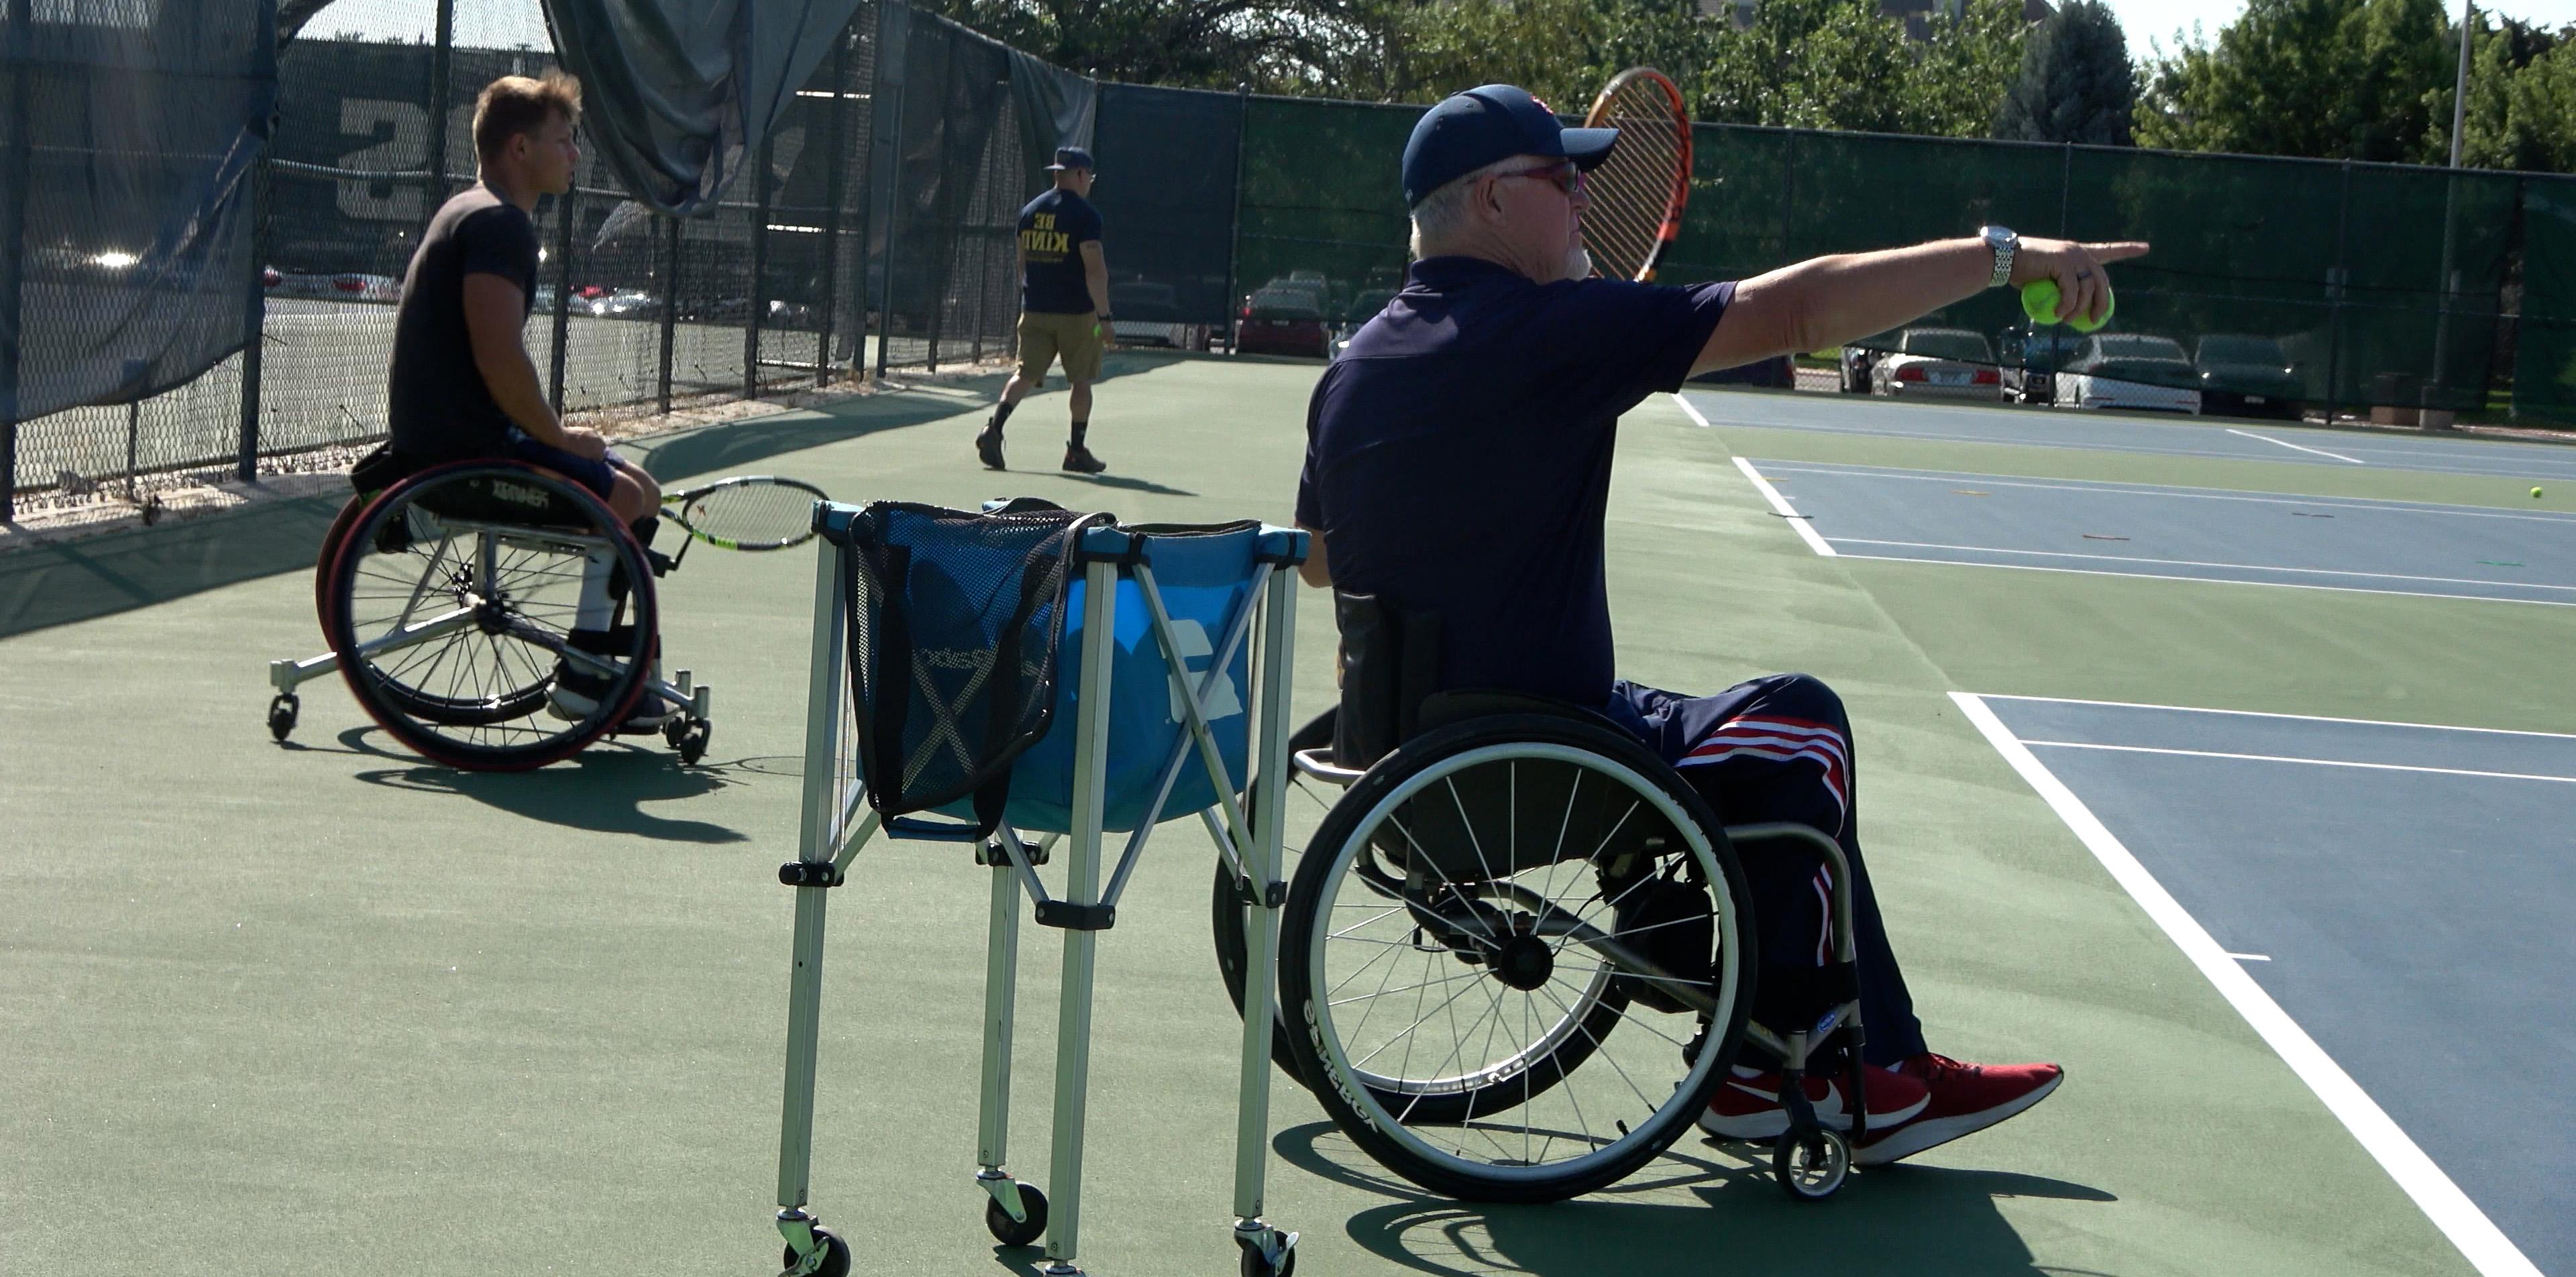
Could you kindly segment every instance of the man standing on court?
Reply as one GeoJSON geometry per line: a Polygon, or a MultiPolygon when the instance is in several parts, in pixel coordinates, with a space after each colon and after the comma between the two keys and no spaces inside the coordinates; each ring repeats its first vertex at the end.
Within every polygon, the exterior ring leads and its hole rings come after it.
{"type": "Polygon", "coordinates": [[[1112,330],[1108,280],[1101,242],[1102,219],[1087,199],[1094,181],[1093,160],[1084,148],[1060,147],[1049,169],[1055,185],[1022,208],[1018,223],[1018,253],[1023,275],[1022,311],[1018,323],[1018,364],[991,419],[975,440],[978,457],[989,469],[1004,470],[1003,427],[1020,399],[1040,386],[1051,364],[1060,356],[1070,385],[1070,433],[1062,470],[1094,475],[1107,467],[1087,449],[1086,436],[1092,405],[1091,384],[1098,379],[1112,330]]]}
{"type": "MultiPolygon", "coordinates": [[[[1838,839],[1849,859],[1867,1047],[1866,1096],[1845,1095],[1841,1076],[1805,1079],[1819,1118],[1847,1130],[1856,1105],[1871,1114],[1855,1163],[1882,1165],[2004,1120],[2039,1102],[2061,1081],[2056,1064],[1969,1065],[1929,1051],[1878,911],[1857,841],[1855,746],[1840,697],[1809,675],[1769,675],[1705,697],[1663,691],[1616,678],[1603,544],[1618,417],[1653,393],[1676,391],[1690,375],[1843,343],[1898,326],[1990,287],[2054,279],[2071,313],[2100,318],[2109,301],[2103,263],[2144,254],[2148,246],[2023,239],[2001,226],[1955,240],[1808,260],[1748,280],[1675,288],[1593,278],[1583,236],[1587,173],[1610,155],[1615,129],[1570,129],[1522,89],[1492,84],[1448,98],[1420,119],[1403,154],[1402,180],[1413,223],[1415,260],[1404,289],[1354,336],[1314,389],[1295,518],[1318,535],[1304,578],[1439,618],[1438,687],[1545,695],[1601,714],[1642,740],[1733,822],[1799,821],[1838,839]]],[[[1760,939],[1752,1018],[1777,1029],[1811,1023],[1831,1000],[1823,973],[1828,884],[1814,858],[1775,852],[1744,857],[1760,939]]],[[[1778,1064],[1746,1051],[1700,1121],[1726,1138],[1770,1140],[1787,1128],[1778,1064]]]]}

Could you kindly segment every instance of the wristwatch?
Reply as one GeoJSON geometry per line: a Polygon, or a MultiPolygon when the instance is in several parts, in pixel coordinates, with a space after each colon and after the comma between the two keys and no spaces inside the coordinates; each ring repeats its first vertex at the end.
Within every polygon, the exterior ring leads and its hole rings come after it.
{"type": "Polygon", "coordinates": [[[2012,268],[2020,243],[2019,235],[2010,229],[1999,225],[1987,225],[1980,230],[1981,237],[1994,254],[1994,270],[1987,287],[2001,287],[2010,281],[2012,268]]]}

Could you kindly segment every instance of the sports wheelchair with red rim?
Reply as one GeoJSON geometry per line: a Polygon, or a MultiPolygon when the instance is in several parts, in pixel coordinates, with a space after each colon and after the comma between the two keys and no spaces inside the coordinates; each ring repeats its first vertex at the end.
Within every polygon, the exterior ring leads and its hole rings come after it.
{"type": "Polygon", "coordinates": [[[656,578],[672,561],[651,551],[593,493],[550,471],[511,461],[465,461],[419,470],[368,492],[368,470],[353,476],[363,488],[345,504],[325,538],[315,573],[316,612],[331,650],[320,656],[271,662],[270,732],[284,742],[297,724],[301,683],[338,671],[367,714],[401,743],[437,763],[474,771],[524,770],[559,761],[608,734],[659,734],[691,765],[703,756],[711,735],[710,692],[683,669],[669,683],[659,677],[656,578]]]}

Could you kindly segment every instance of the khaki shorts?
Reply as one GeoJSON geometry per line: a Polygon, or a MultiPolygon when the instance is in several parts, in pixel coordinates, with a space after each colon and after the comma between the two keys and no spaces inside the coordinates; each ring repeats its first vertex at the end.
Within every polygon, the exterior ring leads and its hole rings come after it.
{"type": "Polygon", "coordinates": [[[1098,380],[1101,371],[1104,347],[1097,320],[1090,314],[1023,312],[1018,320],[1018,376],[1024,381],[1038,383],[1060,355],[1068,379],[1079,384],[1098,380]]]}

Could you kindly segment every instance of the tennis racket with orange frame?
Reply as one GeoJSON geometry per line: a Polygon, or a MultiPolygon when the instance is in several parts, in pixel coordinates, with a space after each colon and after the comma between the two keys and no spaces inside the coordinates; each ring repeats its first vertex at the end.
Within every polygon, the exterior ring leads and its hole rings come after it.
{"type": "Polygon", "coordinates": [[[1584,120],[1584,126],[1618,128],[1620,136],[1610,156],[1586,176],[1589,207],[1584,216],[1585,241],[1601,277],[1651,282],[1659,259],[1679,234],[1688,196],[1692,157],[1692,129],[1682,95],[1668,78],[1652,68],[1638,67],[1619,72],[1599,94],[1584,120]]]}

